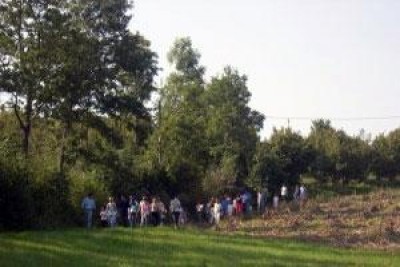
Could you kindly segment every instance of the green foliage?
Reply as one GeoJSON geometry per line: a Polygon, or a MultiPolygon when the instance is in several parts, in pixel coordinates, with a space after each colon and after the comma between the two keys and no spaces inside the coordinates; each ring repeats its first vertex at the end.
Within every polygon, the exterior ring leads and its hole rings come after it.
{"type": "Polygon", "coordinates": [[[202,182],[202,186],[204,191],[209,197],[221,195],[221,194],[232,191],[235,187],[236,183],[237,172],[236,170],[237,166],[236,165],[237,159],[234,157],[225,156],[217,167],[209,168],[202,182]]]}
{"type": "Polygon", "coordinates": [[[106,183],[102,178],[102,174],[99,170],[85,171],[77,168],[69,171],[68,176],[69,193],[68,196],[68,205],[73,209],[75,216],[73,219],[77,222],[81,222],[81,207],[80,205],[83,198],[89,193],[93,193],[93,197],[95,198],[97,205],[97,210],[100,210],[101,203],[106,203],[107,199],[111,195],[109,191],[108,187],[106,183]]]}
{"type": "Polygon", "coordinates": [[[193,192],[195,195],[205,171],[207,162],[207,140],[204,138],[205,134],[205,106],[203,101],[204,87],[202,83],[203,67],[199,65],[199,55],[192,46],[190,39],[178,39],[170,50],[169,57],[172,63],[176,65],[176,72],[172,73],[168,79],[167,83],[160,93],[159,107],[157,121],[158,125],[151,136],[148,141],[148,148],[144,157],[148,169],[155,169],[158,171],[152,173],[164,174],[163,177],[169,179],[171,184],[170,188],[174,188],[173,193],[188,192],[193,192]]]}
{"type": "Polygon", "coordinates": [[[230,67],[226,67],[222,75],[213,78],[206,91],[207,116],[207,122],[206,135],[209,142],[211,162],[218,167],[226,157],[235,159],[234,174],[235,185],[242,186],[244,180],[248,175],[250,171],[252,158],[255,152],[255,148],[259,138],[257,134],[263,125],[264,116],[248,107],[251,95],[247,86],[247,76],[241,75],[235,70],[230,67]]]}
{"type": "Polygon", "coordinates": [[[170,63],[175,65],[175,68],[178,74],[187,79],[193,81],[202,81],[205,70],[205,68],[199,65],[200,58],[200,54],[197,50],[193,48],[191,39],[187,37],[185,38],[178,38],[173,45],[167,56],[170,63]]]}
{"type": "Polygon", "coordinates": [[[333,128],[329,121],[320,120],[313,122],[310,135],[305,139],[290,129],[275,130],[270,139],[260,143],[258,135],[263,126],[264,116],[249,106],[251,94],[247,84],[247,77],[231,67],[226,67],[220,75],[214,75],[209,82],[204,78],[205,67],[200,64],[200,52],[194,48],[190,38],[177,39],[168,54],[168,60],[175,67],[164,86],[158,90],[158,106],[151,110],[148,104],[156,90],[153,80],[158,71],[156,54],[151,50],[149,41],[141,35],[129,31],[131,2],[126,0],[92,1],[30,0],[0,0],[0,92],[7,102],[0,109],[0,205],[7,215],[0,223],[0,227],[48,227],[79,221],[81,211],[79,205],[81,197],[91,190],[100,202],[110,195],[146,192],[166,196],[179,193],[188,204],[198,197],[216,194],[246,186],[256,189],[267,187],[273,192],[284,183],[291,186],[299,182],[301,174],[309,173],[323,183],[329,180],[346,182],[365,179],[371,171],[379,178],[393,180],[400,172],[400,129],[376,138],[371,144],[360,136],[352,137],[333,128]],[[18,213],[26,214],[22,219],[18,217],[18,213]]]}
{"type": "Polygon", "coordinates": [[[276,192],[284,183],[286,186],[293,187],[299,183],[300,175],[306,172],[309,165],[313,158],[313,154],[312,151],[303,138],[298,134],[294,132],[289,128],[285,129],[283,128],[279,130],[275,129],[270,139],[258,145],[251,176],[250,177],[249,184],[258,189],[267,187],[270,192],[276,192]]]}
{"type": "Polygon", "coordinates": [[[336,181],[348,182],[351,180],[363,180],[368,176],[368,172],[371,159],[371,150],[367,140],[363,140],[361,136],[354,137],[348,136],[345,132],[336,130],[331,126],[330,121],[317,120],[313,122],[310,135],[309,135],[307,140],[314,152],[315,157],[310,166],[310,173],[320,181],[325,182],[329,179],[336,181]]]}
{"type": "Polygon", "coordinates": [[[34,210],[31,204],[33,200],[28,181],[28,173],[25,167],[13,162],[15,164],[7,164],[2,157],[0,160],[0,207],[1,211],[0,222],[0,229],[16,229],[20,230],[29,227],[32,222],[32,217],[34,213],[34,210]]]}
{"type": "Polygon", "coordinates": [[[318,181],[324,182],[333,176],[335,172],[336,162],[338,156],[339,150],[339,142],[338,138],[336,134],[336,130],[332,127],[330,121],[318,120],[312,122],[311,131],[307,139],[307,141],[313,149],[315,156],[314,160],[310,163],[310,171],[311,175],[315,177],[318,181]]]}
{"type": "Polygon", "coordinates": [[[387,135],[380,135],[375,138],[372,143],[372,160],[370,170],[376,175],[379,180],[383,178],[387,178],[392,181],[396,176],[400,174],[400,169],[399,165],[400,159],[400,130],[396,129],[387,135]]]}
{"type": "Polygon", "coordinates": [[[340,144],[339,154],[337,159],[336,166],[335,178],[340,180],[346,183],[352,180],[362,180],[367,178],[370,160],[370,149],[367,143],[359,137],[350,137],[342,131],[338,131],[337,133],[340,144]]]}
{"type": "MultiPolygon", "coordinates": [[[[2,107],[0,119],[0,143],[1,151],[0,160],[13,163],[0,170],[8,178],[4,188],[10,188],[25,206],[25,199],[34,198],[33,204],[26,205],[33,208],[34,218],[26,219],[24,226],[51,226],[75,220],[80,211],[74,203],[91,189],[102,198],[110,192],[126,193],[140,186],[136,166],[138,155],[144,151],[143,144],[151,129],[151,119],[149,109],[144,106],[154,90],[153,79],[157,72],[156,55],[150,48],[150,42],[138,33],[134,34],[128,31],[130,2],[125,0],[95,1],[39,1],[17,1],[0,1],[0,91],[7,100],[6,108],[2,107]],[[17,188],[20,180],[18,172],[30,174],[23,179],[29,179],[29,186],[17,188]]],[[[3,205],[11,205],[5,199],[3,205]]]]}

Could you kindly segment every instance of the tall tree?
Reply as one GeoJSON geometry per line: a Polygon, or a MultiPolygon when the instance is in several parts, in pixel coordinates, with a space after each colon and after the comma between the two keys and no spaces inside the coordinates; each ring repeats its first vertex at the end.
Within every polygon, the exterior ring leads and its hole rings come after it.
{"type": "Polygon", "coordinates": [[[53,4],[60,4],[60,1],[24,0],[10,0],[12,1],[0,0],[0,92],[4,92],[9,93],[9,103],[13,109],[18,121],[23,134],[23,150],[27,156],[29,152],[31,131],[32,129],[33,118],[39,114],[41,105],[40,96],[44,90],[48,76],[45,60],[47,49],[43,44],[45,38],[43,35],[44,25],[53,4]]]}
{"type": "Polygon", "coordinates": [[[164,171],[170,178],[171,183],[176,185],[175,190],[180,191],[192,192],[194,187],[198,187],[200,178],[202,177],[207,161],[207,142],[204,137],[205,121],[205,107],[203,103],[203,98],[204,90],[203,79],[204,67],[199,64],[200,55],[192,45],[191,40],[187,38],[182,38],[176,40],[169,53],[169,57],[170,63],[174,65],[175,71],[169,76],[166,85],[160,90],[160,99],[157,122],[157,127],[150,139],[147,154],[150,158],[150,162],[154,168],[164,171]]]}
{"type": "Polygon", "coordinates": [[[258,112],[249,108],[249,103],[251,96],[247,86],[247,77],[230,67],[225,67],[223,74],[212,78],[211,82],[207,87],[206,94],[207,116],[207,127],[206,136],[209,141],[211,161],[215,164],[212,168],[218,167],[221,163],[226,162],[229,158],[235,162],[233,171],[236,185],[243,185],[244,178],[248,176],[251,167],[251,163],[255,150],[259,138],[257,134],[263,126],[264,116],[258,112]]]}

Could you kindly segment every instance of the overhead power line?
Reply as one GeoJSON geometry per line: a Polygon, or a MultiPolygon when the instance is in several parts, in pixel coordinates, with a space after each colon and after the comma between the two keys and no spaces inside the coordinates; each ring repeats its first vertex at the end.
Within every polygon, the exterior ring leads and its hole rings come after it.
{"type": "Polygon", "coordinates": [[[332,118],[324,117],[306,117],[278,116],[268,116],[267,114],[266,119],[285,120],[318,120],[320,119],[334,121],[355,121],[376,120],[399,120],[400,116],[391,116],[371,117],[330,117],[332,118]]]}

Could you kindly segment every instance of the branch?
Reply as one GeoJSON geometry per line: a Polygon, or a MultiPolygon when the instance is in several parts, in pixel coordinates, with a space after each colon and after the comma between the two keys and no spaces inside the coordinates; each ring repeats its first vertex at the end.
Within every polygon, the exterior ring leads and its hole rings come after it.
{"type": "Polygon", "coordinates": [[[23,121],[22,120],[18,110],[17,101],[17,96],[16,98],[16,102],[13,106],[14,110],[14,112],[17,118],[20,125],[21,129],[26,130],[26,127],[23,121]]]}

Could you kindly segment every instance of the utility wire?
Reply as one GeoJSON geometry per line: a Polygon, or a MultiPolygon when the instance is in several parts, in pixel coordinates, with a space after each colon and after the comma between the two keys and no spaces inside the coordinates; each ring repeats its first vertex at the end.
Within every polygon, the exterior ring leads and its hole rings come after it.
{"type": "Polygon", "coordinates": [[[266,119],[285,120],[318,120],[323,119],[321,120],[340,121],[355,121],[376,120],[396,120],[400,119],[400,116],[392,116],[372,117],[333,117],[329,118],[319,117],[302,117],[282,116],[267,116],[269,115],[265,116],[266,119]]]}

